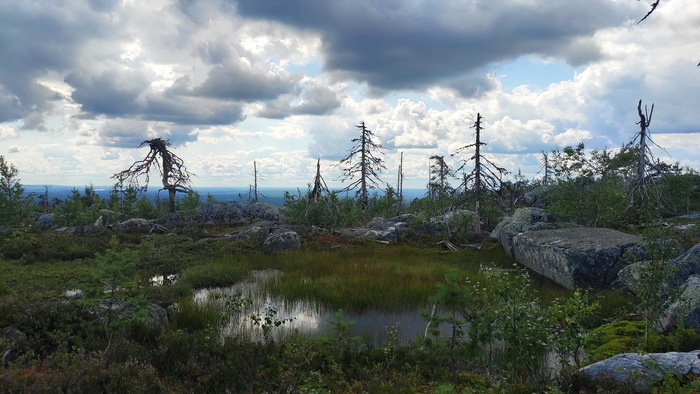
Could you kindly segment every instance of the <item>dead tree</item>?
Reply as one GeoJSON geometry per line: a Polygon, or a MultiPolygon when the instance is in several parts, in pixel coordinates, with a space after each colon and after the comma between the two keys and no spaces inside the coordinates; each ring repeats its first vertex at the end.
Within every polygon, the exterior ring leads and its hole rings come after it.
{"type": "Polygon", "coordinates": [[[311,190],[308,194],[308,198],[311,202],[315,203],[319,202],[324,192],[328,195],[330,192],[324,180],[321,175],[320,170],[320,157],[317,161],[317,169],[316,174],[314,180],[313,188],[311,190]]]}
{"type": "Polygon", "coordinates": [[[147,144],[150,149],[145,158],[134,163],[127,169],[113,175],[111,178],[117,179],[115,186],[123,191],[124,183],[140,191],[146,191],[150,180],[150,172],[153,167],[157,169],[160,175],[163,186],[162,190],[167,190],[169,198],[169,210],[172,214],[176,209],[176,192],[187,193],[190,189],[190,178],[193,174],[188,172],[182,159],[170,151],[170,144],[168,140],[164,140],[160,138],[156,138],[151,140],[147,140],[138,145],[141,147],[147,144]]]}
{"type": "Polygon", "coordinates": [[[645,16],[636,23],[638,24],[645,20],[655,11],[658,6],[660,2],[660,0],[657,0],[649,6],[651,6],[651,8],[645,16]]]}
{"type": "Polygon", "coordinates": [[[378,174],[381,170],[386,168],[382,159],[376,156],[380,152],[381,146],[373,142],[372,138],[374,134],[370,129],[366,128],[365,123],[361,122],[357,127],[360,131],[360,137],[351,140],[354,144],[347,156],[340,161],[340,165],[348,165],[342,170],[341,182],[359,177],[340,191],[348,191],[357,189],[356,197],[358,197],[363,210],[369,205],[369,196],[368,189],[380,188],[378,187],[379,178],[378,174]]]}
{"type": "Polygon", "coordinates": [[[449,183],[448,178],[453,177],[453,174],[451,170],[444,160],[444,156],[433,155],[429,158],[432,160],[429,170],[428,194],[430,198],[436,199],[440,199],[448,195],[452,194],[453,189],[449,183]]]}
{"type": "Polygon", "coordinates": [[[396,215],[400,215],[403,208],[403,182],[404,178],[403,169],[403,152],[401,152],[400,157],[400,161],[398,169],[397,178],[397,200],[396,215]]]}
{"type": "Polygon", "coordinates": [[[551,166],[549,162],[549,158],[547,153],[543,151],[542,152],[543,157],[541,158],[542,168],[544,171],[543,180],[543,184],[547,185],[548,183],[549,185],[550,181],[551,166]]]}
{"type": "Polygon", "coordinates": [[[660,207],[663,207],[661,196],[652,185],[654,180],[662,173],[650,149],[650,145],[655,145],[660,148],[651,138],[649,128],[653,114],[654,103],[649,110],[646,105],[642,112],[642,100],[639,100],[637,108],[638,115],[640,119],[637,123],[640,127],[640,131],[635,134],[631,140],[629,145],[636,151],[636,158],[634,165],[633,177],[628,184],[628,192],[630,196],[630,203],[636,208],[642,208],[643,204],[653,201],[660,207]]]}
{"type": "MultiPolygon", "coordinates": [[[[637,24],[639,24],[648,18],[657,8],[659,6],[660,0],[657,0],[651,4],[650,5],[650,10],[646,13],[644,17],[637,22],[637,24]]],[[[700,62],[699,62],[696,67],[700,67],[700,62]]]]}
{"type": "Polygon", "coordinates": [[[258,202],[259,200],[258,189],[257,182],[258,178],[257,167],[256,161],[254,161],[254,167],[253,165],[254,175],[254,183],[252,189],[252,201],[254,202],[258,202]]]}
{"type": "MultiPolygon", "coordinates": [[[[462,165],[457,170],[458,172],[463,170],[469,162],[474,162],[474,169],[469,173],[464,175],[463,182],[460,186],[466,191],[469,184],[471,183],[474,191],[476,223],[476,233],[481,232],[481,207],[483,191],[487,190],[496,191],[500,186],[503,175],[507,174],[507,170],[496,165],[481,153],[481,147],[488,144],[481,142],[482,120],[480,113],[477,113],[477,118],[472,128],[475,128],[475,142],[457,149],[453,156],[467,149],[474,148],[475,152],[469,159],[462,161],[462,165]]],[[[463,204],[464,200],[458,204],[463,204]]]]}

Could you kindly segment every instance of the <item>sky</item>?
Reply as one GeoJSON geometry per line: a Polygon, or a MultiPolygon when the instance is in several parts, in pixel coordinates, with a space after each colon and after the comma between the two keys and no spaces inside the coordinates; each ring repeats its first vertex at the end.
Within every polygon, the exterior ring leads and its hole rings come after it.
{"type": "Polygon", "coordinates": [[[395,186],[401,151],[404,155],[404,187],[419,188],[426,186],[431,155],[442,155],[453,169],[470,156],[469,151],[452,156],[459,148],[473,142],[477,112],[483,116],[482,153],[497,165],[530,178],[541,177],[541,153],[583,142],[588,149],[617,149],[639,132],[637,103],[654,108],[650,129],[658,159],[700,170],[700,3],[696,0],[662,0],[650,18],[636,24],[651,9],[649,0],[151,0],[0,1],[0,154],[18,169],[23,185],[111,185],[110,177],[145,156],[149,149],[139,143],[157,137],[169,140],[194,177],[193,187],[246,187],[253,183],[253,162],[257,166],[259,187],[306,187],[313,179],[320,158],[322,175],[330,188],[341,188],[339,160],[346,156],[362,122],[374,132],[376,144],[381,144],[386,169],[381,172],[382,181],[395,186]]]}

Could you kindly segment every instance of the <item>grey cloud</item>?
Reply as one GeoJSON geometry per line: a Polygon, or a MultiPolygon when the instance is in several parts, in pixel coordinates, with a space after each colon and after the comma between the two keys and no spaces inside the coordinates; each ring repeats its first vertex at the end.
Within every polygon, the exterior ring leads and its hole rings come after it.
{"type": "Polygon", "coordinates": [[[302,95],[302,102],[291,110],[294,114],[325,115],[330,113],[341,105],[336,93],[330,89],[321,86],[317,86],[305,91],[302,95]]]}
{"type": "Polygon", "coordinates": [[[446,81],[445,85],[454,89],[460,93],[463,97],[479,97],[497,87],[497,85],[494,80],[489,78],[483,73],[480,74],[468,75],[446,81]]]}
{"type": "Polygon", "coordinates": [[[192,132],[192,128],[177,126],[172,127],[167,125],[159,124],[155,125],[148,122],[125,119],[118,119],[105,123],[97,132],[95,144],[106,146],[124,148],[136,148],[144,141],[156,136],[170,141],[173,146],[178,146],[196,140],[197,134],[192,132]]]}
{"type": "Polygon", "coordinates": [[[265,103],[265,108],[256,115],[263,117],[274,119],[281,119],[293,115],[315,115],[317,116],[331,114],[335,109],[340,107],[341,103],[337,96],[336,92],[326,87],[320,86],[315,86],[302,92],[300,96],[301,102],[296,105],[292,105],[295,97],[291,95],[286,95],[274,100],[265,103]]]}
{"type": "Polygon", "coordinates": [[[193,94],[204,97],[221,99],[245,101],[250,102],[260,100],[273,99],[282,94],[291,92],[299,79],[298,75],[289,74],[283,71],[279,73],[266,72],[267,70],[247,70],[237,65],[215,66],[209,73],[208,79],[200,85],[193,89],[193,94]]]}
{"type": "Polygon", "coordinates": [[[86,118],[102,115],[113,117],[124,117],[129,116],[143,120],[162,121],[186,125],[215,124],[234,124],[244,119],[242,104],[187,96],[187,78],[176,81],[171,88],[162,93],[145,93],[150,83],[144,74],[135,70],[107,70],[95,76],[84,75],[78,72],[72,72],[64,80],[75,89],[72,94],[73,100],[81,105],[81,117],[86,118]]]}
{"type": "Polygon", "coordinates": [[[36,80],[50,71],[61,72],[71,67],[75,61],[78,47],[85,37],[96,38],[102,37],[108,29],[108,24],[98,14],[94,13],[81,2],[44,2],[37,4],[27,1],[21,2],[0,2],[0,56],[3,60],[0,64],[0,122],[19,120],[27,117],[25,127],[40,127],[43,122],[43,114],[52,108],[51,101],[56,99],[56,95],[36,80]],[[80,18],[67,18],[66,15],[80,15],[80,18]]]}
{"type": "Polygon", "coordinates": [[[79,72],[72,72],[64,80],[75,89],[72,94],[72,98],[81,105],[82,111],[93,114],[116,115],[122,115],[133,114],[136,110],[137,106],[135,102],[138,97],[148,86],[148,82],[142,74],[135,71],[122,70],[121,72],[112,69],[103,72],[96,76],[85,75],[79,72]]]}
{"type": "MultiPolygon", "coordinates": [[[[597,29],[619,24],[628,19],[632,6],[603,0],[513,2],[442,3],[438,8],[433,1],[408,2],[397,0],[322,1],[298,0],[272,1],[238,0],[238,12],[245,17],[274,19],[302,29],[312,29],[322,34],[326,70],[339,73],[381,89],[417,89],[451,80],[478,69],[492,62],[515,58],[528,54],[562,57],[572,64],[593,60],[601,55],[589,47],[583,57],[574,48],[580,44],[580,38],[594,33],[597,29]]],[[[461,92],[468,94],[480,93],[467,88],[461,92]]]]}

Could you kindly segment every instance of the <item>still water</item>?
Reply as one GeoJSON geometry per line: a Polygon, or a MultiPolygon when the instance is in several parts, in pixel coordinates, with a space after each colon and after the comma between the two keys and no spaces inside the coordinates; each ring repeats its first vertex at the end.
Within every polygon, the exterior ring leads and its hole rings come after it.
{"type": "MultiPolygon", "coordinates": [[[[257,315],[264,318],[268,311],[273,310],[277,313],[272,317],[273,321],[285,321],[282,325],[271,328],[271,336],[276,341],[285,340],[295,330],[311,336],[337,335],[330,321],[337,320],[336,310],[331,310],[313,300],[304,300],[288,301],[282,298],[270,295],[264,288],[265,281],[274,280],[284,273],[276,270],[252,271],[248,280],[227,288],[201,289],[193,295],[198,303],[217,303],[223,308],[226,300],[230,300],[240,293],[249,303],[244,306],[240,313],[234,313],[222,329],[222,336],[243,335],[255,340],[263,340],[263,330],[255,325],[251,315],[257,315]]],[[[394,310],[367,309],[360,311],[342,311],[342,320],[354,322],[348,333],[349,336],[359,337],[362,343],[375,347],[386,346],[390,341],[390,336],[395,336],[396,345],[409,346],[415,339],[424,335],[428,321],[421,315],[421,308],[394,310]]],[[[447,331],[448,327],[441,327],[442,331],[447,331]]],[[[430,309],[427,304],[423,309],[430,309]]]]}

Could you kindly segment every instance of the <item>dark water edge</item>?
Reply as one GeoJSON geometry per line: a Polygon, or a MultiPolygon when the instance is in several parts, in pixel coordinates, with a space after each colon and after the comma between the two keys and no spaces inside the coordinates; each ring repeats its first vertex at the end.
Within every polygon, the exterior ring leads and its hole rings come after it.
{"type": "MultiPolygon", "coordinates": [[[[199,193],[204,202],[210,193],[218,202],[245,201],[251,199],[249,187],[197,187],[193,189],[199,193]]],[[[284,196],[286,192],[294,196],[304,195],[307,191],[306,187],[300,188],[262,187],[258,189],[258,195],[259,201],[282,207],[285,201],[284,196]]],[[[64,199],[71,195],[73,188],[83,194],[86,186],[41,185],[23,185],[26,194],[44,195],[47,191],[50,202],[53,198],[64,199]]],[[[416,198],[420,198],[425,196],[426,191],[423,189],[404,189],[404,198],[407,203],[416,198]]],[[[162,199],[167,199],[167,192],[163,191],[159,191],[157,187],[147,189],[143,194],[153,201],[158,196],[162,199]]],[[[93,186],[96,193],[102,198],[108,198],[113,186],[93,186]]],[[[354,197],[354,192],[340,194],[341,198],[343,196],[354,197]]],[[[383,191],[376,191],[376,195],[383,195],[383,191]]]]}

